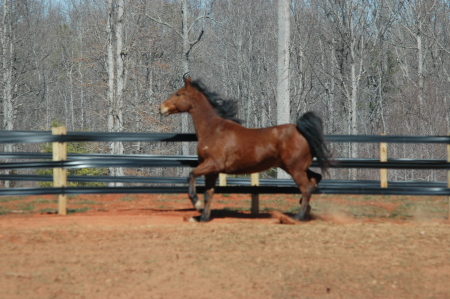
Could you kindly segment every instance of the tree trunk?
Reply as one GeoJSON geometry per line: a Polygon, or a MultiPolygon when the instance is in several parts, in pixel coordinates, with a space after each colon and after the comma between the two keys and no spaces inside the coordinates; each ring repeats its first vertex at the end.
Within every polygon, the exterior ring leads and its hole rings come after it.
{"type": "MultiPolygon", "coordinates": [[[[183,72],[183,76],[189,76],[189,53],[190,49],[189,36],[188,19],[187,0],[182,0],[182,27],[183,49],[182,60],[183,72]]],[[[181,133],[189,133],[189,116],[186,112],[181,115],[181,133]]],[[[182,156],[189,155],[189,142],[182,142],[182,156]]]]}
{"type": "MultiPolygon", "coordinates": [[[[12,83],[13,61],[14,46],[12,24],[12,9],[13,1],[3,0],[3,18],[2,23],[3,29],[1,34],[2,50],[2,66],[3,80],[2,84],[3,102],[3,130],[13,130],[16,111],[15,110],[13,100],[12,83]]],[[[9,143],[4,145],[4,152],[13,152],[14,148],[13,144],[9,143]]],[[[10,181],[5,181],[4,184],[5,188],[10,188],[10,181]]],[[[6,174],[11,173],[10,169],[5,171],[6,174]]]]}
{"type": "MultiPolygon", "coordinates": [[[[289,0],[279,0],[278,5],[278,27],[277,68],[277,125],[290,123],[290,107],[289,64],[290,30],[289,5],[289,0]]],[[[289,178],[289,176],[283,171],[280,168],[277,173],[277,178],[289,178]]]]}
{"type": "MultiPolygon", "coordinates": [[[[84,96],[84,88],[85,88],[82,68],[82,64],[78,62],[78,72],[80,83],[80,110],[81,108],[80,115],[80,129],[83,130],[85,129],[85,121],[84,117],[85,117],[84,96]]],[[[80,36],[80,44],[79,48],[80,54],[80,58],[83,59],[83,34],[81,31],[80,36]]]]}
{"type": "MultiPolygon", "coordinates": [[[[115,117],[114,128],[114,132],[123,132],[123,95],[125,87],[125,73],[124,62],[125,56],[123,52],[124,31],[123,27],[124,17],[124,0],[118,0],[117,12],[116,31],[116,54],[117,82],[116,86],[117,90],[115,100],[117,109],[115,117]]],[[[121,142],[116,142],[114,147],[113,154],[123,154],[124,150],[123,143],[121,142]]],[[[123,168],[117,168],[115,175],[118,176],[123,176],[124,174],[123,168]]],[[[123,186],[123,183],[116,183],[116,186],[123,186]]]]}
{"type": "MultiPolygon", "coordinates": [[[[351,54],[351,66],[350,64],[351,72],[351,82],[350,107],[349,115],[350,119],[350,135],[358,135],[357,118],[357,107],[358,85],[359,81],[356,72],[357,65],[356,64],[356,58],[354,46],[352,41],[352,45],[350,50],[351,54]]],[[[351,147],[351,157],[356,159],[358,154],[357,152],[358,150],[357,143],[352,142],[351,147]]],[[[351,179],[356,180],[357,173],[356,172],[357,170],[352,168],[350,171],[351,179]]]]}
{"type": "MultiPolygon", "coordinates": [[[[189,38],[188,17],[187,0],[182,0],[181,2],[182,8],[181,6],[182,20],[182,30],[181,34],[182,34],[183,45],[182,62],[182,66],[183,76],[190,76],[189,65],[189,57],[190,47],[189,38]]],[[[181,133],[189,133],[189,113],[181,113],[181,133]]],[[[185,156],[189,155],[189,142],[181,142],[181,155],[185,156]]],[[[179,176],[187,176],[190,171],[186,168],[179,168],[179,176]]]]}
{"type": "Polygon", "coordinates": [[[107,32],[107,62],[108,84],[107,96],[108,110],[108,117],[107,122],[108,131],[112,132],[114,128],[113,123],[114,125],[114,115],[113,111],[114,97],[114,87],[115,75],[114,68],[115,62],[114,64],[113,45],[113,35],[114,31],[113,24],[114,13],[113,6],[113,0],[108,0],[108,13],[106,30],[107,32]]]}
{"type": "MultiPolygon", "coordinates": [[[[113,0],[109,0],[108,5],[108,9],[107,32],[108,36],[107,51],[108,87],[107,97],[108,99],[108,131],[113,132],[119,132],[123,131],[123,119],[122,112],[123,106],[122,101],[124,86],[124,71],[122,55],[123,47],[123,24],[124,4],[124,0],[118,0],[117,9],[117,18],[114,25],[114,13],[113,0]],[[114,32],[116,37],[116,50],[114,54],[114,32]]],[[[124,150],[122,142],[112,142],[110,145],[110,153],[114,155],[123,154],[124,150]]],[[[118,168],[110,167],[109,172],[110,176],[123,176],[123,168],[118,168]]],[[[109,186],[122,186],[124,183],[110,183],[109,186]]]]}
{"type": "Polygon", "coordinates": [[[420,110],[421,110],[424,104],[424,61],[424,51],[422,41],[422,30],[421,25],[422,21],[419,17],[419,23],[416,38],[418,53],[417,51],[418,67],[418,83],[419,89],[418,94],[419,106],[420,110]]]}

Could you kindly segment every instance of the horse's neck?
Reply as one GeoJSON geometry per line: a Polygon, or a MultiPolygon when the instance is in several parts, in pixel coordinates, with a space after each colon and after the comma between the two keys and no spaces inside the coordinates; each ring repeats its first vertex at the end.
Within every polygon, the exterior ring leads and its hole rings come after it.
{"type": "Polygon", "coordinates": [[[223,120],[216,112],[212,106],[206,98],[202,97],[202,101],[196,101],[195,105],[190,112],[193,120],[194,126],[197,136],[199,139],[208,134],[211,130],[213,128],[217,126],[219,122],[223,120]]]}

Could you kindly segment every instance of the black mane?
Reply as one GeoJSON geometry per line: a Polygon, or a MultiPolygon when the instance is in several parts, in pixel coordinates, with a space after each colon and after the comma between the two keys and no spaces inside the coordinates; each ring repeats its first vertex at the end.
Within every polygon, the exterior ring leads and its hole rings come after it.
{"type": "Polygon", "coordinates": [[[243,122],[240,119],[236,118],[238,111],[238,104],[236,100],[232,99],[222,99],[218,93],[208,90],[201,80],[194,80],[196,81],[191,81],[191,85],[199,91],[204,94],[211,104],[216,112],[222,117],[233,121],[240,124],[243,122]]]}

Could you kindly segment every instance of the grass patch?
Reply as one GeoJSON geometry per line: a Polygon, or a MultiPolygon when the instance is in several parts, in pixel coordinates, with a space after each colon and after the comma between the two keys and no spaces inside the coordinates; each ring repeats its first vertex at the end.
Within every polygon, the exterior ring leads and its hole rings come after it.
{"type": "Polygon", "coordinates": [[[34,199],[33,203],[38,205],[39,204],[51,204],[49,203],[53,204],[58,202],[58,200],[57,199],[51,200],[40,198],[39,198],[35,200],[34,199]]]}
{"type": "Polygon", "coordinates": [[[353,215],[357,218],[371,218],[388,217],[389,215],[389,211],[381,207],[367,206],[349,206],[349,207],[346,212],[347,212],[353,215]]]}
{"type": "Polygon", "coordinates": [[[406,200],[390,213],[389,217],[392,218],[408,219],[411,218],[424,219],[433,218],[446,219],[447,215],[447,202],[445,197],[439,198],[426,199],[418,201],[412,201],[406,200]]]}
{"type": "Polygon", "coordinates": [[[292,206],[288,208],[284,211],[284,213],[293,214],[299,213],[298,212],[300,208],[300,205],[294,205],[296,206],[292,206]]]}
{"type": "Polygon", "coordinates": [[[18,211],[25,212],[31,212],[35,210],[35,206],[30,203],[19,203],[16,208],[18,211]]]}
{"type": "Polygon", "coordinates": [[[0,203],[5,203],[19,200],[22,198],[18,197],[0,197],[0,203]]]}
{"type": "Polygon", "coordinates": [[[67,214],[83,213],[87,212],[89,209],[89,207],[81,207],[83,208],[67,209],[67,214]]]}
{"type": "Polygon", "coordinates": [[[0,206],[0,215],[6,215],[10,213],[11,211],[10,209],[0,206]]]}
{"type": "Polygon", "coordinates": [[[56,214],[58,213],[57,209],[51,208],[43,208],[39,210],[39,213],[44,214],[56,214]]]}
{"type": "Polygon", "coordinates": [[[134,201],[140,199],[133,196],[124,196],[124,197],[119,200],[122,201],[129,202],[134,201]]]}
{"type": "Polygon", "coordinates": [[[82,205],[95,205],[99,204],[98,202],[91,200],[82,200],[78,201],[70,201],[71,204],[82,205]]]}
{"type": "Polygon", "coordinates": [[[226,204],[230,202],[226,200],[222,200],[218,199],[219,200],[215,200],[214,199],[213,204],[215,203],[226,204]]]}
{"type": "Polygon", "coordinates": [[[392,218],[399,218],[412,217],[411,211],[417,206],[416,203],[412,202],[405,202],[399,206],[393,211],[390,213],[389,217],[392,218]]]}

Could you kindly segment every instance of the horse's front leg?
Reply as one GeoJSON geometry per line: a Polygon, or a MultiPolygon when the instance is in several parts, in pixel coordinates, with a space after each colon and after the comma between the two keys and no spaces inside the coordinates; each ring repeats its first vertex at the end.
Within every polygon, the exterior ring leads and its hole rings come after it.
{"type": "Polygon", "coordinates": [[[214,173],[212,174],[205,175],[205,187],[206,187],[204,199],[204,206],[202,214],[200,220],[202,222],[208,222],[210,219],[211,209],[211,205],[214,193],[214,190],[218,176],[219,175],[214,173]]]}
{"type": "Polygon", "coordinates": [[[198,196],[197,196],[195,183],[196,177],[195,177],[193,172],[190,172],[190,173],[188,177],[188,195],[194,207],[199,211],[202,207],[203,203],[198,201],[198,196]],[[200,208],[197,208],[197,204],[199,207],[200,208]],[[198,202],[199,203],[201,204],[198,205],[198,202]]]}
{"type": "MultiPolygon", "coordinates": [[[[209,159],[202,162],[191,172],[188,178],[188,185],[189,183],[188,191],[188,195],[191,201],[195,208],[199,211],[203,208],[204,204],[203,200],[198,198],[196,191],[195,183],[195,179],[202,175],[206,175],[204,176],[215,174],[213,173],[218,173],[218,169],[216,165],[213,160],[209,159]]],[[[217,179],[218,174],[215,178],[217,179]]],[[[215,185],[215,180],[214,183],[215,185]]]]}

